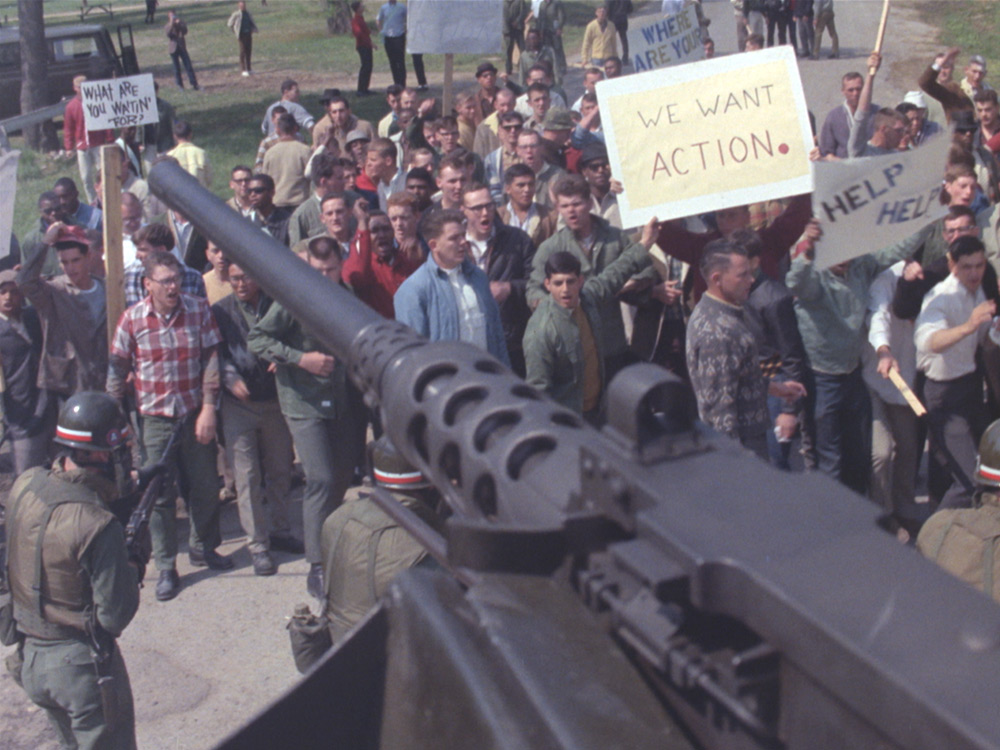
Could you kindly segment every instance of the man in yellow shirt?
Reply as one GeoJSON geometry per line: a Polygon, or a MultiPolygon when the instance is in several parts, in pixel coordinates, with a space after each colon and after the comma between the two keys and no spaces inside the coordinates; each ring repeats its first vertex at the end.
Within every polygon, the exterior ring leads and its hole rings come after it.
{"type": "Polygon", "coordinates": [[[595,10],[595,19],[588,24],[585,30],[582,46],[581,63],[582,67],[603,67],[605,60],[610,57],[618,57],[618,51],[616,29],[608,20],[606,7],[602,5],[595,10]]]}

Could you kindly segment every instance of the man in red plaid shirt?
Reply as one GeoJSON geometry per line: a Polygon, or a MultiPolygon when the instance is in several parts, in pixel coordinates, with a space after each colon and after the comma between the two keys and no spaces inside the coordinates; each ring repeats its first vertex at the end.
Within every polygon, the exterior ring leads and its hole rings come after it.
{"type": "MultiPolygon", "coordinates": [[[[110,394],[123,401],[127,376],[133,373],[137,406],[142,419],[142,440],[148,465],[158,461],[177,422],[183,421],[178,454],[180,486],[187,502],[191,523],[189,550],[192,566],[230,569],[233,561],[214,552],[220,541],[218,510],[218,478],[216,470],[216,408],[220,379],[217,348],[222,339],[206,300],[181,293],[182,264],[169,252],[154,251],[144,259],[146,297],[122,314],[111,349],[107,389],[110,394]]],[[[166,601],[176,596],[181,586],[176,568],[177,547],[175,497],[171,492],[157,500],[150,522],[154,560],[160,573],[156,589],[157,600],[166,601]]]]}

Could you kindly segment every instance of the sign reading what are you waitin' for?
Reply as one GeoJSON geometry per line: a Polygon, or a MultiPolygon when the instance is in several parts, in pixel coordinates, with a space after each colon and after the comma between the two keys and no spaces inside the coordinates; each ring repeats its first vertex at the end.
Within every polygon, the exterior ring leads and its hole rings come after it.
{"type": "Polygon", "coordinates": [[[624,226],[640,226],[654,216],[664,220],[811,191],[812,183],[809,155],[813,142],[805,99],[792,47],[783,46],[760,51],[716,58],[599,82],[596,89],[613,174],[622,182],[625,192],[618,197],[624,226]]]}

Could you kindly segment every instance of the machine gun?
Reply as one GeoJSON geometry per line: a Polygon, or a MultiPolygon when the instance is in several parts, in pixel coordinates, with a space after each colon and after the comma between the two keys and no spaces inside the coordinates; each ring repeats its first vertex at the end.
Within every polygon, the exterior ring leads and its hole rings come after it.
{"type": "MultiPolygon", "coordinates": [[[[164,485],[174,466],[180,437],[187,419],[183,417],[175,424],[159,461],[140,470],[136,492],[141,493],[135,506],[131,511],[125,527],[125,539],[128,550],[132,554],[137,543],[146,534],[153,506],[162,493],[164,485]]],[[[145,558],[143,564],[149,561],[145,558]]]]}
{"type": "Polygon", "coordinates": [[[220,747],[595,748],[1000,748],[996,687],[1000,666],[1000,607],[895,541],[879,527],[876,507],[825,477],[780,473],[699,424],[687,386],[658,367],[640,365],[627,369],[608,386],[608,423],[600,433],[538,393],[481,350],[459,343],[430,343],[399,323],[383,319],[207,193],[177,165],[164,161],[150,171],[151,189],[233,258],[341,359],[368,402],[377,405],[393,444],[435,484],[453,511],[443,536],[447,564],[465,574],[466,587],[446,572],[409,571],[397,578],[384,600],[297,685],[220,747]]]}

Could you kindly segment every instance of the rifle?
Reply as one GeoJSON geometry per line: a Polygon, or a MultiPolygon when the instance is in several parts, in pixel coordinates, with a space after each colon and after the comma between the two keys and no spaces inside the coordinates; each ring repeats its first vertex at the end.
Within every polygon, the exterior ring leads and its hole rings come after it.
{"type": "Polygon", "coordinates": [[[286,249],[248,224],[177,165],[164,161],[151,169],[150,188],[241,264],[278,301],[349,365],[350,375],[369,403],[379,404],[383,425],[397,449],[433,482],[453,511],[444,533],[449,568],[471,571],[467,589],[445,572],[412,570],[398,577],[381,603],[291,691],[220,745],[226,749],[270,744],[300,747],[689,748],[999,748],[1000,731],[994,684],[1000,671],[1000,608],[880,530],[877,508],[826,477],[779,473],[698,422],[690,389],[663,369],[647,364],[628,368],[608,386],[608,423],[600,433],[535,391],[484,352],[459,342],[427,342],[405,326],[382,317],[302,263],[288,263],[286,249]]]}
{"type": "Polygon", "coordinates": [[[180,436],[189,417],[183,417],[176,423],[171,433],[163,453],[158,462],[140,470],[136,489],[142,494],[130,514],[125,529],[125,539],[130,555],[137,554],[144,565],[148,560],[148,555],[138,549],[141,541],[145,536],[153,506],[162,493],[164,483],[171,474],[176,458],[180,436]]]}

